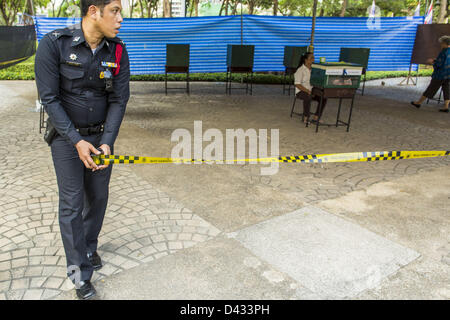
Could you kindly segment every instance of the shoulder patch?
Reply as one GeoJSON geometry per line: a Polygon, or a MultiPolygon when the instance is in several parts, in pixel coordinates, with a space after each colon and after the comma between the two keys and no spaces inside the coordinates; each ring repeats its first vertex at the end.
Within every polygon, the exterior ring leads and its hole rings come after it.
{"type": "Polygon", "coordinates": [[[57,29],[49,33],[49,37],[53,40],[56,40],[63,36],[72,36],[72,31],[66,28],[64,29],[57,29]]]}

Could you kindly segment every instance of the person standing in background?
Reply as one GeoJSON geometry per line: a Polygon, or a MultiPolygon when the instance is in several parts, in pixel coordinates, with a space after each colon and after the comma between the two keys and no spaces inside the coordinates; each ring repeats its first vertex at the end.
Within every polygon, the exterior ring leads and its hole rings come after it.
{"type": "Polygon", "coordinates": [[[442,49],[438,57],[434,60],[430,59],[428,63],[433,64],[434,71],[433,72],[431,81],[428,87],[418,101],[412,101],[411,104],[417,108],[420,108],[422,103],[427,99],[432,99],[438,90],[442,88],[443,93],[444,97],[444,107],[438,111],[449,113],[450,93],[450,36],[442,36],[439,40],[442,49]]]}

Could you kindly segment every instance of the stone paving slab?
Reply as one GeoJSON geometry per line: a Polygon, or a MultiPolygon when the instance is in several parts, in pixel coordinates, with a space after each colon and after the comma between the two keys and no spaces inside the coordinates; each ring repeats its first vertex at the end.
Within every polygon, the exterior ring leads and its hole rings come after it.
{"type": "MultiPolygon", "coordinates": [[[[160,300],[171,299],[205,300],[216,299],[220,300],[263,299],[297,299],[296,295],[300,292],[304,293],[302,298],[313,297],[312,293],[288,275],[280,271],[257,257],[235,240],[222,235],[192,247],[139,266],[121,273],[113,275],[96,284],[97,300],[160,300]]],[[[75,299],[75,291],[67,291],[54,298],[60,300],[68,300],[75,299]]]]}
{"type": "Polygon", "coordinates": [[[412,249],[419,253],[421,257],[382,281],[380,285],[358,295],[357,299],[441,299],[450,300],[450,237],[450,178],[450,166],[404,177],[395,181],[378,183],[361,191],[354,191],[340,198],[326,200],[319,203],[319,207],[338,216],[351,221],[394,242],[412,249]]]}
{"type": "Polygon", "coordinates": [[[418,253],[388,240],[353,223],[345,220],[316,207],[309,206],[299,210],[280,216],[235,232],[229,235],[239,241],[255,255],[281,271],[289,275],[314,293],[322,299],[342,299],[354,297],[361,292],[379,284],[382,279],[394,273],[399,269],[419,257],[418,253]]]}

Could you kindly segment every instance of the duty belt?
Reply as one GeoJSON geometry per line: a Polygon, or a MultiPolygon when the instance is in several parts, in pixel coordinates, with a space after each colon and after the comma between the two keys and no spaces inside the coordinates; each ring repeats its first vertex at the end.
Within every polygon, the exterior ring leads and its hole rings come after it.
{"type": "Polygon", "coordinates": [[[87,136],[100,133],[103,132],[104,128],[104,124],[98,124],[98,125],[82,128],[76,128],[77,131],[83,136],[87,136]]]}

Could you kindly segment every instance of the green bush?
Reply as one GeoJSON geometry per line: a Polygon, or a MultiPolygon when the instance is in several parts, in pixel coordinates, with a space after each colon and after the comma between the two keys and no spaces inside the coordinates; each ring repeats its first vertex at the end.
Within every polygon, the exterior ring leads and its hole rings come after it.
{"type": "MultiPolygon", "coordinates": [[[[221,82],[226,82],[226,73],[194,73],[189,75],[190,81],[221,82]]],[[[283,79],[283,75],[263,74],[256,74],[256,72],[253,76],[253,83],[264,84],[282,84],[283,79]]],[[[165,74],[153,74],[151,75],[137,75],[131,76],[131,81],[165,81],[165,74]]],[[[168,74],[168,81],[186,81],[186,74],[168,74]]],[[[247,81],[247,74],[232,74],[232,80],[236,82],[247,81]]],[[[248,78],[250,79],[250,74],[248,78]]]]}
{"type": "MultiPolygon", "coordinates": [[[[367,81],[372,80],[388,78],[404,77],[408,76],[408,71],[368,71],[366,75],[366,79],[367,81]]],[[[419,71],[419,76],[423,77],[427,76],[431,76],[431,75],[433,71],[432,69],[422,69],[420,70],[419,71]]],[[[417,73],[418,72],[412,72],[412,75],[415,77],[417,73]]]]}
{"type": "MultiPolygon", "coordinates": [[[[0,70],[0,80],[35,80],[34,67],[35,57],[33,56],[23,62],[5,69],[0,70]]],[[[190,75],[190,81],[221,82],[225,82],[226,78],[226,73],[194,73],[190,75]]],[[[408,75],[408,71],[368,71],[366,77],[367,80],[372,80],[388,78],[405,77],[408,75]]],[[[283,84],[283,75],[269,74],[255,73],[253,76],[253,82],[257,84],[283,84]]],[[[150,74],[148,75],[131,75],[131,81],[165,81],[165,74],[150,74]]],[[[184,74],[168,74],[168,81],[186,81],[186,75],[184,74]]],[[[246,74],[233,74],[232,80],[236,82],[246,81],[246,74]]],[[[421,69],[418,76],[431,76],[433,69],[421,69]]],[[[416,76],[416,72],[413,72],[413,76],[416,76]]]]}
{"type": "Polygon", "coordinates": [[[34,80],[34,68],[35,56],[33,56],[23,62],[7,68],[0,70],[0,80],[34,80]]]}

